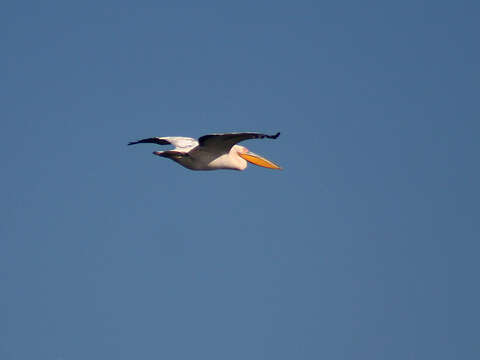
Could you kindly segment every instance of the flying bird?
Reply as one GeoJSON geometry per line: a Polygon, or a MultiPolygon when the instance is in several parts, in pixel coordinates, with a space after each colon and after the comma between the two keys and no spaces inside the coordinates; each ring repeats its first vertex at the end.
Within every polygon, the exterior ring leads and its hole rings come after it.
{"type": "Polygon", "coordinates": [[[259,133],[245,132],[241,133],[211,134],[202,136],[197,140],[187,137],[155,137],[129,142],[128,145],[133,145],[141,143],[151,143],[161,145],[173,145],[175,149],[164,151],[154,151],[153,154],[162,157],[170,159],[191,170],[217,170],[221,169],[240,170],[244,170],[247,166],[247,162],[260,166],[272,169],[281,169],[281,167],[273,162],[261,156],[249,151],[246,147],[236,144],[242,141],[252,139],[261,139],[265,138],[276,139],[280,134],[279,132],[274,135],[268,135],[259,133]]]}

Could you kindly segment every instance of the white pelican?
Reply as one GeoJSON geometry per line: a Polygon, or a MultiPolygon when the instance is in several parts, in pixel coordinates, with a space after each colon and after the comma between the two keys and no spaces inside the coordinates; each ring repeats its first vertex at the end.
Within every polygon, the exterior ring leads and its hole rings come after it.
{"type": "Polygon", "coordinates": [[[281,134],[270,135],[245,132],[247,133],[236,133],[214,134],[205,135],[196,140],[192,138],[184,137],[154,137],[128,143],[128,145],[132,145],[142,143],[152,143],[162,145],[173,145],[176,149],[165,151],[154,151],[153,154],[170,159],[191,170],[216,170],[220,169],[243,170],[247,167],[247,161],[256,165],[272,169],[282,169],[278,165],[256,154],[251,152],[245,147],[236,144],[242,141],[250,139],[268,138],[275,139],[281,134]]]}

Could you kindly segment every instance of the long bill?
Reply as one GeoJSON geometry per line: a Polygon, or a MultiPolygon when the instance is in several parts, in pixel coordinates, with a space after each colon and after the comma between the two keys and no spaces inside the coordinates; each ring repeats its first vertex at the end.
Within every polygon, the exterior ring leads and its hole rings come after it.
{"type": "Polygon", "coordinates": [[[278,165],[267,159],[257,154],[251,152],[247,152],[247,153],[240,154],[238,155],[247,161],[258,166],[259,166],[272,169],[277,169],[281,170],[282,168],[278,165]]]}

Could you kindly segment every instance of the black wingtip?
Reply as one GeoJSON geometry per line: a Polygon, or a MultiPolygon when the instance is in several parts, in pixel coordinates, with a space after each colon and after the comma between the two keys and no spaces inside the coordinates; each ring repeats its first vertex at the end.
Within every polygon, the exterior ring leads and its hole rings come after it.
{"type": "Polygon", "coordinates": [[[278,132],[274,135],[267,136],[270,138],[273,139],[279,138],[278,137],[280,134],[280,132],[278,132]]]}

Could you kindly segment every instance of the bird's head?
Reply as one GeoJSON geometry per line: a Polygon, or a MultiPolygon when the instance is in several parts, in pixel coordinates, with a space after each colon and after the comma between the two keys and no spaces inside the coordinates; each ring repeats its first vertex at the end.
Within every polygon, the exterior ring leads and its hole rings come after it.
{"type": "Polygon", "coordinates": [[[282,169],[280,166],[265,158],[248,150],[245,146],[236,145],[235,144],[234,149],[241,158],[253,164],[267,168],[274,169],[282,169]]]}

